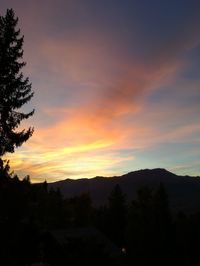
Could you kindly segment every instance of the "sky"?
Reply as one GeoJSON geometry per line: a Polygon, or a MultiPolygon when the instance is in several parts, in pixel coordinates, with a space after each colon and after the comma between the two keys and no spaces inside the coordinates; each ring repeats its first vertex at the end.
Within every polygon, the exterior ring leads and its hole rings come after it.
{"type": "Polygon", "coordinates": [[[200,57],[200,1],[189,0],[50,0],[0,0],[0,14],[4,15],[7,8],[13,8],[19,19],[19,27],[24,37],[24,60],[28,63],[23,70],[24,75],[29,77],[35,94],[31,101],[25,106],[25,110],[36,109],[35,115],[21,126],[23,127],[34,126],[35,131],[32,137],[13,154],[6,154],[5,158],[9,158],[13,170],[21,177],[29,174],[33,183],[46,180],[51,182],[68,178],[72,179],[119,175],[140,169],[165,168],[179,175],[200,175],[200,57]]]}

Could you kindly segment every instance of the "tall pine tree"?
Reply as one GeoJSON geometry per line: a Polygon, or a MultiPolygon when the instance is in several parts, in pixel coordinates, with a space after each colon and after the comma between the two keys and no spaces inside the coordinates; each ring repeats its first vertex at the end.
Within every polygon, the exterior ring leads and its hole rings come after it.
{"type": "Polygon", "coordinates": [[[21,146],[24,142],[30,138],[33,133],[33,128],[29,128],[26,130],[16,130],[19,126],[22,120],[27,119],[34,114],[34,110],[28,113],[24,113],[19,110],[23,105],[30,101],[33,96],[31,85],[28,78],[25,78],[21,70],[26,64],[22,59],[23,55],[23,45],[24,37],[20,35],[20,31],[17,27],[18,21],[12,9],[8,9],[5,16],[0,16],[0,156],[2,156],[8,152],[14,152],[17,147],[21,146]]]}
{"type": "Polygon", "coordinates": [[[110,194],[108,200],[109,200],[108,205],[108,231],[107,233],[112,241],[120,247],[123,247],[124,243],[124,239],[126,220],[127,211],[126,204],[126,197],[118,183],[113,189],[110,194]]]}

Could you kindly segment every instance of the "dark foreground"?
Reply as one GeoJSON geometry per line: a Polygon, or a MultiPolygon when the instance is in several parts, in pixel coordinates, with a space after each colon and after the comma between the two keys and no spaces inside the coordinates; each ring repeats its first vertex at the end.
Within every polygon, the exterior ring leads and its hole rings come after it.
{"type": "Polygon", "coordinates": [[[9,164],[5,164],[0,167],[0,251],[1,265],[49,265],[53,266],[76,265],[161,265],[200,265],[199,247],[200,241],[200,211],[186,216],[183,212],[171,213],[167,193],[162,183],[156,188],[141,187],[132,201],[127,202],[126,197],[119,185],[115,185],[112,189],[105,206],[93,207],[89,192],[72,198],[63,198],[59,190],[48,189],[47,183],[32,186],[28,176],[21,181],[17,177],[9,174],[9,164]]]}

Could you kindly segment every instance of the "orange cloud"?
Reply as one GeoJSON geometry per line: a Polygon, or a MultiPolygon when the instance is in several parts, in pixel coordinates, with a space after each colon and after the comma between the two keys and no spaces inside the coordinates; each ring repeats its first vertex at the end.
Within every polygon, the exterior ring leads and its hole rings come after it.
{"type": "MultiPolygon", "coordinates": [[[[159,70],[154,70],[146,75],[145,69],[129,70],[125,78],[124,76],[120,82],[116,82],[116,86],[103,88],[101,92],[97,89],[86,105],[83,100],[78,107],[70,108],[62,107],[52,108],[46,107],[43,112],[49,117],[53,118],[57,117],[57,121],[48,125],[40,126],[36,131],[29,143],[20,151],[13,156],[13,168],[21,173],[29,173],[32,177],[33,181],[46,178],[50,181],[57,180],[68,176],[79,177],[83,177],[84,173],[88,177],[94,176],[94,173],[104,175],[109,175],[109,168],[126,160],[133,160],[133,156],[121,157],[118,155],[109,155],[110,151],[122,148],[140,148],[150,144],[146,142],[152,129],[145,126],[130,123],[126,124],[126,119],[136,113],[140,113],[142,107],[140,99],[151,90],[158,86],[162,82],[166,82],[166,77],[173,75],[177,68],[173,66],[168,67],[164,66],[159,70]],[[99,155],[100,151],[104,151],[104,155],[99,155]]],[[[63,74],[67,69],[61,67],[63,74]]],[[[83,98],[87,97],[87,93],[83,94],[83,98]]]]}

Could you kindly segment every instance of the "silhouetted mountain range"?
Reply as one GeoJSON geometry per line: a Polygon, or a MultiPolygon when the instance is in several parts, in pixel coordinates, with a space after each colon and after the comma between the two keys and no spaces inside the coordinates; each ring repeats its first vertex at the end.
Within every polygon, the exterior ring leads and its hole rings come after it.
{"type": "Polygon", "coordinates": [[[77,196],[85,192],[89,192],[93,201],[95,205],[99,205],[106,204],[107,199],[111,191],[116,184],[119,184],[124,193],[127,195],[127,200],[130,201],[134,199],[139,188],[143,186],[147,186],[153,189],[157,187],[161,183],[163,183],[168,193],[170,202],[170,206],[175,210],[180,210],[192,212],[197,210],[200,206],[200,177],[183,176],[179,176],[168,171],[164,169],[157,168],[150,170],[148,169],[131,172],[127,174],[121,176],[107,177],[97,177],[89,179],[86,178],[77,180],[69,179],[52,183],[49,184],[49,188],[53,187],[54,189],[59,188],[64,197],[70,198],[71,197],[77,196]]]}

